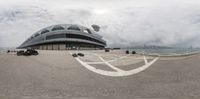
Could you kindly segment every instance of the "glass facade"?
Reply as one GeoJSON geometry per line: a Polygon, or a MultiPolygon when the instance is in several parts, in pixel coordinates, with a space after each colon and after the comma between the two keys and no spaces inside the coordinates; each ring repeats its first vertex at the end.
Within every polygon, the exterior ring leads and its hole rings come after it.
{"type": "Polygon", "coordinates": [[[52,29],[52,31],[60,30],[64,30],[64,27],[57,25],[59,26],[54,26],[52,29]]]}
{"type": "Polygon", "coordinates": [[[50,35],[46,36],[46,40],[48,40],[60,38],[73,38],[78,39],[87,40],[99,43],[104,44],[105,44],[105,43],[99,40],[95,39],[94,38],[82,35],[72,34],[53,34],[55,35],[50,35]]]}
{"type": "Polygon", "coordinates": [[[44,34],[50,31],[48,30],[44,30],[40,33],[43,34],[44,34]]]}
{"type": "Polygon", "coordinates": [[[66,34],[66,37],[69,38],[75,38],[80,39],[87,40],[99,43],[104,44],[105,44],[105,43],[93,38],[87,36],[74,34],[66,34]]]}
{"type": "Polygon", "coordinates": [[[71,26],[67,29],[69,30],[73,30],[80,31],[80,28],[78,26],[74,25],[71,26]]]}
{"type": "Polygon", "coordinates": [[[66,37],[65,34],[53,34],[55,35],[50,35],[46,36],[46,40],[54,39],[59,38],[65,38],[66,37]]]}
{"type": "Polygon", "coordinates": [[[52,26],[42,29],[40,33],[38,32],[37,32],[24,42],[19,48],[26,48],[28,47],[35,48],[43,50],[54,50],[79,49],[94,49],[103,48],[106,46],[106,42],[102,39],[102,37],[97,34],[92,30],[89,29],[89,28],[77,25],[71,25],[67,24],[65,25],[56,25],[52,26]],[[47,33],[46,35],[42,35],[40,34],[44,34],[47,33]],[[59,31],[59,30],[63,30],[64,31],[59,31]],[[54,40],[55,39],[57,40],[54,40]]]}

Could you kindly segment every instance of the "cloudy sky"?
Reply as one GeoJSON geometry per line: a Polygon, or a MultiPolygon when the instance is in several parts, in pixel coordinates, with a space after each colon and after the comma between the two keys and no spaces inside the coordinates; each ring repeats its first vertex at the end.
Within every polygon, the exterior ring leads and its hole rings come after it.
{"type": "Polygon", "coordinates": [[[161,45],[168,46],[187,47],[191,46],[200,47],[200,0],[0,0],[0,47],[14,47],[18,46],[25,40],[35,32],[42,28],[55,24],[78,24],[83,25],[89,27],[93,24],[97,24],[101,26],[101,30],[98,34],[102,35],[107,42],[109,47],[128,47],[142,45],[161,45]]]}

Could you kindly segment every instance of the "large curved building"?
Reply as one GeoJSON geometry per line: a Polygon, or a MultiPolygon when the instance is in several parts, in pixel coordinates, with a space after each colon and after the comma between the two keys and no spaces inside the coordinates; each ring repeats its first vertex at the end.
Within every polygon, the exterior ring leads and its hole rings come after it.
{"type": "Polygon", "coordinates": [[[102,36],[99,35],[94,31],[93,30],[86,27],[80,25],[70,24],[61,24],[57,25],[53,25],[42,29],[35,33],[17,48],[29,48],[45,50],[61,50],[80,49],[101,49],[105,47],[107,42],[102,39],[102,36]]]}

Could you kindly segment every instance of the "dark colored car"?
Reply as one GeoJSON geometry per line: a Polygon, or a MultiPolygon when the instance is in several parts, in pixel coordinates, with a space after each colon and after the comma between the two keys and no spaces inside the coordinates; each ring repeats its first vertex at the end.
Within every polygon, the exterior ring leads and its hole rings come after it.
{"type": "Polygon", "coordinates": [[[79,53],[76,55],[83,57],[85,55],[83,53],[79,53]]]}
{"type": "Polygon", "coordinates": [[[78,57],[79,56],[75,53],[71,55],[74,57],[78,57]]]}
{"type": "Polygon", "coordinates": [[[21,56],[22,55],[27,56],[34,55],[38,55],[39,54],[38,51],[37,51],[33,49],[28,49],[25,51],[21,50],[17,52],[17,56],[21,56]]]}
{"type": "Polygon", "coordinates": [[[24,50],[19,50],[21,51],[17,51],[17,56],[18,56],[24,55],[24,50]]]}
{"type": "Polygon", "coordinates": [[[132,54],[136,54],[136,51],[132,51],[132,54]]]}
{"type": "Polygon", "coordinates": [[[7,53],[10,53],[10,50],[7,50],[7,53]]]}
{"type": "Polygon", "coordinates": [[[106,52],[110,52],[110,49],[106,48],[105,51],[106,52]]]}
{"type": "Polygon", "coordinates": [[[39,54],[38,51],[37,51],[33,49],[27,49],[26,53],[27,51],[27,54],[34,55],[38,55],[39,54]]]}
{"type": "Polygon", "coordinates": [[[130,51],[126,50],[126,54],[129,54],[129,52],[130,51]]]}

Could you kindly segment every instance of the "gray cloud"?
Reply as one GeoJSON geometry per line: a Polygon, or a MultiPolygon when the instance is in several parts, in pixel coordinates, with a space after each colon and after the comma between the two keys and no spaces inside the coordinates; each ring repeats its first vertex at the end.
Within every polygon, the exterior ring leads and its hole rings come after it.
{"type": "MultiPolygon", "coordinates": [[[[115,2],[112,0],[106,4],[101,2],[98,6],[99,1],[95,2],[91,2],[94,6],[84,6],[86,5],[83,1],[83,5],[78,7],[75,5],[78,0],[74,3],[73,2],[74,6],[70,5],[66,7],[61,3],[56,4],[53,7],[54,1],[49,0],[48,6],[45,2],[38,3],[36,0],[33,4],[29,4],[22,0],[21,3],[8,3],[1,7],[0,14],[0,25],[1,29],[0,36],[0,46],[17,46],[23,42],[27,38],[32,34],[42,28],[54,24],[63,24],[68,23],[79,24],[84,25],[89,27],[93,24],[97,24],[101,26],[101,30],[99,34],[104,36],[107,41],[109,46],[118,47],[120,46],[125,47],[140,45],[154,45],[177,46],[200,46],[199,41],[200,43],[200,11],[199,13],[200,8],[198,3],[178,2],[167,2],[161,3],[162,0],[156,0],[152,3],[146,2],[145,0],[141,1],[135,1],[136,6],[131,6],[130,2],[126,2],[116,1],[115,5],[116,4],[125,4],[118,7],[106,7],[110,4],[115,2]],[[102,9],[108,11],[102,14],[95,13],[96,9],[102,9]]],[[[69,4],[73,1],[68,1],[69,4]]]]}

